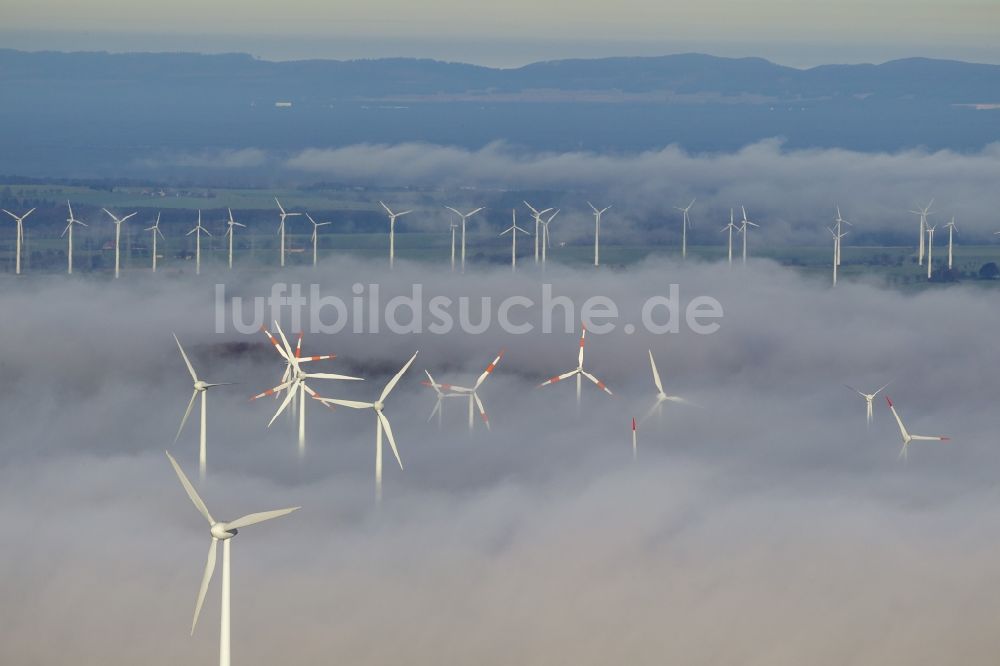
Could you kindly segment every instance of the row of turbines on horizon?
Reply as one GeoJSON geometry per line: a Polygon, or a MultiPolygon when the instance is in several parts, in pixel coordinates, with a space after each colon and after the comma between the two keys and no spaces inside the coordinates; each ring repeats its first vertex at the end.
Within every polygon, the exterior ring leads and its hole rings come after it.
{"type": "MultiPolygon", "coordinates": [[[[534,222],[534,233],[517,225],[517,211],[512,209],[512,224],[499,235],[511,235],[511,270],[517,269],[517,234],[523,234],[534,237],[534,263],[546,267],[551,241],[548,228],[561,210],[551,208],[537,209],[525,201],[534,222]]],[[[464,213],[456,208],[446,206],[459,220],[450,224],[451,239],[450,252],[451,270],[466,271],[466,230],[468,219],[485,209],[480,207],[464,213]]],[[[312,225],[311,237],[312,264],[317,266],[319,230],[332,222],[318,222],[307,212],[288,212],[275,197],[279,213],[279,263],[284,268],[288,252],[286,240],[288,218],[305,216],[312,225]]],[[[761,226],[748,218],[746,208],[741,205],[742,219],[737,222],[734,209],[730,209],[730,220],[720,231],[728,234],[727,261],[732,265],[734,254],[734,233],[742,237],[742,262],[746,263],[748,256],[748,238],[750,229],[761,226]]],[[[911,212],[919,216],[918,264],[923,266],[926,253],[929,280],[932,274],[933,241],[935,228],[927,223],[932,201],[927,206],[911,212]]],[[[843,227],[853,225],[842,216],[838,205],[834,226],[828,228],[834,240],[833,285],[837,284],[841,255],[842,240],[849,232],[843,227]]],[[[114,276],[119,279],[121,271],[121,226],[138,213],[134,212],[120,216],[104,208],[115,227],[114,244],[114,276]]],[[[73,274],[74,245],[74,227],[88,225],[75,217],[71,203],[67,202],[68,213],[67,224],[62,234],[67,240],[67,274],[73,274]]],[[[17,225],[15,271],[19,276],[22,271],[22,249],[24,237],[24,221],[35,209],[19,215],[4,209],[17,225]]],[[[386,203],[379,201],[389,219],[389,264],[392,269],[395,263],[395,228],[397,219],[415,211],[411,210],[395,212],[386,203]]],[[[236,221],[230,208],[224,235],[228,239],[227,265],[230,270],[234,265],[236,228],[246,228],[245,224],[236,221]]],[[[203,224],[199,209],[196,224],[186,235],[195,237],[195,274],[201,273],[201,236],[214,236],[203,224]]],[[[594,266],[599,268],[602,217],[612,206],[599,208],[587,202],[594,216],[594,266]]],[[[688,230],[693,227],[689,213],[696,201],[692,200],[687,206],[674,208],[682,213],[681,228],[681,258],[686,260],[688,230]]],[[[158,266],[158,239],[166,240],[160,227],[160,213],[155,223],[144,230],[152,235],[151,269],[156,273],[158,266]]],[[[948,270],[952,269],[955,222],[953,217],[945,226],[948,230],[948,270]]]]}
{"type": "MultiPolygon", "coordinates": [[[[336,354],[303,356],[301,332],[294,350],[279,324],[275,322],[276,337],[267,328],[261,328],[285,365],[279,384],[251,398],[255,400],[270,397],[280,400],[278,408],[268,424],[268,428],[287,410],[298,419],[299,454],[305,454],[305,412],[308,399],[313,399],[331,408],[337,406],[372,412],[375,418],[375,503],[382,502],[383,439],[387,440],[400,469],[403,465],[392,427],[385,413],[386,400],[415,361],[418,352],[414,353],[403,366],[385,385],[376,400],[362,401],[323,397],[308,385],[311,380],[337,380],[360,381],[364,378],[332,373],[307,372],[308,363],[336,359],[336,354]]],[[[222,542],[222,574],[219,666],[231,666],[231,586],[230,559],[231,539],[237,535],[239,529],[287,515],[301,507],[294,507],[249,514],[232,521],[218,521],[211,514],[195,488],[173,456],[167,452],[170,463],[191,501],[208,523],[211,540],[207,560],[198,593],[191,629],[194,633],[218,559],[218,543],[222,542]]],[[[467,401],[470,432],[474,427],[474,407],[478,409],[487,430],[490,423],[479,391],[498,366],[505,354],[501,351],[470,386],[437,382],[428,369],[424,370],[427,380],[420,383],[433,389],[436,399],[428,421],[437,417],[440,426],[446,398],[467,401]]],[[[194,389],[174,441],[178,440],[199,396],[201,401],[199,464],[200,478],[204,483],[207,463],[207,394],[210,389],[231,384],[206,382],[200,378],[176,335],[174,339],[193,382],[194,389]]],[[[665,392],[653,354],[649,349],[648,356],[657,397],[641,420],[631,419],[632,457],[636,460],[638,447],[637,424],[654,415],[659,415],[667,402],[699,406],[678,395],[670,395],[665,392]]],[[[609,397],[613,395],[610,389],[584,366],[586,327],[581,332],[576,367],[539,384],[538,389],[575,377],[577,409],[581,406],[582,379],[586,379],[609,397]]],[[[887,404],[897,424],[902,442],[899,458],[908,459],[908,446],[915,441],[948,441],[948,436],[911,434],[905,426],[891,399],[886,397],[887,404]]],[[[888,383],[870,394],[847,386],[866,402],[866,424],[870,427],[873,422],[873,402],[887,387],[888,383]]]]}

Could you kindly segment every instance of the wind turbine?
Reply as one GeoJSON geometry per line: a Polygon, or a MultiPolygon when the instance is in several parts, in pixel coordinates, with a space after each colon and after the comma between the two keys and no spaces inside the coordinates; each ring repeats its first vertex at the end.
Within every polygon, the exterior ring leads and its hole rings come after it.
{"type": "Polygon", "coordinates": [[[158,255],[157,236],[165,239],[159,227],[160,221],[160,213],[158,213],[155,224],[144,230],[152,232],[152,272],[156,273],[157,269],[158,255]]]}
{"type": "Polygon", "coordinates": [[[588,201],[587,203],[591,208],[595,216],[595,240],[594,263],[595,268],[599,266],[599,248],[601,215],[612,207],[610,205],[600,210],[596,208],[593,204],[588,201]]]}
{"type": "Polygon", "coordinates": [[[675,209],[683,212],[682,233],[682,259],[686,259],[686,250],[687,246],[686,239],[687,230],[689,225],[689,211],[695,202],[697,200],[693,199],[692,200],[687,207],[675,207],[675,209]]]}
{"type": "Polygon", "coordinates": [[[748,226],[759,227],[759,225],[751,221],[747,217],[745,207],[741,206],[743,214],[743,221],[739,227],[739,231],[742,235],[742,263],[746,265],[747,257],[747,246],[748,226]]]}
{"type": "Polygon", "coordinates": [[[539,244],[541,219],[541,215],[551,210],[551,208],[547,208],[539,211],[526,201],[522,202],[531,210],[535,225],[534,261],[537,265],[539,262],[539,244]]]}
{"type": "Polygon", "coordinates": [[[201,413],[200,428],[199,469],[201,478],[204,479],[207,465],[207,393],[208,389],[219,386],[232,385],[232,383],[220,383],[210,384],[199,379],[176,334],[173,334],[185,364],[193,380],[193,392],[175,437],[175,443],[178,439],[190,415],[196,399],[201,395],[200,408],[201,413]]]}
{"type": "Polygon", "coordinates": [[[918,260],[918,265],[923,265],[923,261],[925,252],[925,234],[928,215],[932,214],[930,210],[935,200],[932,198],[926,207],[916,210],[911,210],[910,212],[920,217],[918,260]]]}
{"type": "MultiPolygon", "coordinates": [[[[481,417],[487,428],[490,428],[489,420],[482,401],[478,395],[478,391],[497,366],[506,351],[501,350],[498,355],[479,376],[472,387],[466,387],[450,384],[437,384],[426,370],[430,382],[421,382],[425,385],[433,387],[438,393],[438,399],[435,410],[440,416],[441,400],[446,397],[462,397],[468,399],[468,425],[470,431],[474,429],[474,406],[478,408],[481,417]]],[[[430,415],[433,416],[435,412],[430,415]]]]}
{"type": "MultiPolygon", "coordinates": [[[[842,225],[846,223],[849,227],[854,225],[852,223],[842,217],[839,205],[836,207],[837,215],[834,221],[836,224],[836,235],[842,238],[847,233],[842,231],[842,225]]],[[[841,266],[841,244],[838,239],[836,250],[836,257],[835,259],[837,266],[841,266]]]]}
{"type": "Polygon", "coordinates": [[[119,218],[105,208],[103,208],[104,212],[108,214],[112,218],[115,225],[115,279],[120,278],[120,242],[121,228],[122,224],[138,213],[134,212],[122,218],[119,218]]]}
{"type": "Polygon", "coordinates": [[[15,220],[16,224],[16,258],[15,262],[17,275],[21,275],[21,261],[22,247],[24,235],[23,226],[23,222],[36,208],[32,209],[20,216],[18,216],[6,209],[2,209],[5,213],[15,220]]]}
{"type": "Polygon", "coordinates": [[[728,263],[732,266],[733,252],[733,234],[734,230],[738,230],[739,228],[734,222],[734,210],[731,208],[730,220],[728,224],[723,227],[719,232],[724,232],[728,230],[728,263]]]}
{"type": "Polygon", "coordinates": [[[583,325],[579,346],[578,359],[578,364],[576,368],[560,375],[551,378],[539,384],[538,388],[559,382],[570,377],[576,376],[576,394],[578,408],[581,401],[581,377],[586,377],[598,387],[609,395],[613,395],[603,382],[587,371],[583,367],[586,329],[583,325]]]}
{"type": "Polygon", "coordinates": [[[841,239],[846,236],[848,232],[841,233],[833,228],[827,228],[834,240],[834,249],[832,267],[833,265],[833,286],[837,287],[841,239]]]}
{"type": "Polygon", "coordinates": [[[313,266],[317,266],[318,254],[318,227],[330,225],[331,222],[316,223],[309,213],[306,213],[306,216],[313,225],[314,227],[311,238],[313,246],[313,266]]]}
{"type": "Polygon", "coordinates": [[[196,274],[200,276],[201,262],[201,234],[204,233],[210,237],[213,235],[203,227],[201,223],[201,212],[199,209],[197,226],[185,235],[189,236],[195,233],[196,237],[196,274]]]}
{"type": "Polygon", "coordinates": [[[328,405],[333,404],[355,409],[372,409],[376,417],[375,482],[376,486],[376,501],[381,503],[382,493],[382,448],[383,430],[388,440],[401,470],[403,467],[389,421],[383,412],[385,401],[399,381],[409,368],[419,352],[415,352],[401,369],[385,386],[378,399],[374,402],[365,402],[319,397],[318,400],[328,405]]]}
{"type": "Polygon", "coordinates": [[[262,522],[287,515],[301,508],[296,507],[250,514],[230,522],[216,521],[209,512],[205,504],[174,458],[167,452],[167,456],[187,494],[199,512],[209,522],[211,539],[206,565],[198,595],[191,631],[193,635],[217,562],[217,548],[219,541],[223,542],[221,600],[220,651],[219,662],[220,666],[230,666],[231,660],[230,640],[231,624],[231,607],[230,540],[237,535],[239,529],[262,522]]]}
{"type": "Polygon", "coordinates": [[[286,219],[289,217],[298,216],[302,213],[287,213],[280,203],[280,201],[275,197],[274,199],[279,209],[280,213],[279,236],[280,234],[280,266],[284,268],[286,261],[286,219]]]}
{"type": "Polygon", "coordinates": [[[234,247],[235,227],[241,227],[246,228],[246,225],[235,221],[231,209],[227,207],[228,213],[227,229],[225,234],[228,238],[228,267],[231,271],[233,267],[233,255],[234,247]]]}
{"type": "MultiPolygon", "coordinates": [[[[394,248],[394,227],[397,218],[412,212],[412,210],[408,210],[397,213],[394,213],[386,204],[379,200],[380,205],[385,209],[389,217],[390,225],[390,232],[389,237],[390,241],[389,250],[390,269],[394,268],[394,257],[395,253],[394,248]]],[[[464,231],[463,233],[463,259],[464,257],[464,231]]]]}
{"type": "Polygon", "coordinates": [[[953,232],[957,229],[954,216],[951,221],[944,226],[948,229],[948,268],[950,272],[952,270],[953,256],[953,232]]]}
{"type": "Polygon", "coordinates": [[[512,272],[516,270],[517,253],[516,252],[516,236],[518,232],[524,233],[530,235],[530,233],[520,227],[516,223],[516,210],[512,210],[512,225],[500,234],[501,236],[511,232],[512,238],[512,255],[511,262],[512,272]]]}
{"type": "Polygon", "coordinates": [[[449,226],[451,234],[451,272],[455,272],[456,256],[456,229],[460,226],[453,222],[449,222],[449,226]]]}
{"type": "Polygon", "coordinates": [[[267,330],[262,328],[277,352],[287,363],[281,382],[276,386],[251,398],[251,401],[288,391],[268,425],[268,429],[293,401],[298,399],[298,442],[300,456],[305,453],[305,414],[306,394],[315,399],[320,397],[306,382],[310,379],[329,379],[359,381],[363,378],[330,373],[307,373],[302,367],[303,363],[337,358],[334,354],[328,355],[301,357],[302,335],[300,331],[296,350],[293,352],[284,333],[276,320],[275,327],[281,339],[281,345],[267,330]]]}
{"type": "Polygon", "coordinates": [[[478,208],[468,213],[463,214],[456,209],[446,205],[447,209],[457,214],[461,219],[461,272],[465,273],[466,243],[466,223],[468,218],[481,211],[483,207],[478,208]]]}
{"type": "Polygon", "coordinates": [[[925,229],[928,237],[927,254],[927,279],[930,280],[932,276],[932,258],[934,234],[936,226],[925,225],[925,229]]]}
{"type": "Polygon", "coordinates": [[[441,427],[443,412],[443,402],[444,398],[453,397],[466,397],[459,394],[450,392],[451,385],[437,383],[429,372],[425,368],[425,373],[428,377],[428,381],[420,382],[424,385],[433,388],[436,394],[436,400],[435,405],[427,420],[430,421],[436,414],[439,429],[441,427]]]}
{"type": "Polygon", "coordinates": [[[68,274],[73,275],[73,226],[77,224],[85,227],[89,226],[82,221],[75,219],[71,205],[69,201],[67,201],[68,211],[69,216],[67,219],[68,224],[64,230],[62,236],[68,236],[68,251],[67,255],[68,261],[68,274]]]}
{"type": "Polygon", "coordinates": [[[547,249],[551,247],[551,243],[548,229],[549,225],[559,213],[560,209],[556,209],[547,220],[541,220],[542,234],[542,266],[544,271],[547,264],[547,249]]]}
{"type": "Polygon", "coordinates": [[[871,394],[867,394],[849,385],[844,385],[849,389],[855,392],[866,401],[866,422],[869,427],[873,422],[873,399],[891,383],[891,382],[884,385],[871,394]]]}
{"type": "Polygon", "coordinates": [[[891,411],[897,422],[902,439],[902,446],[899,457],[907,460],[908,445],[913,441],[949,441],[951,437],[945,436],[932,436],[912,435],[908,432],[895,409],[894,405],[890,398],[886,396],[887,403],[891,411]]]}
{"type": "Polygon", "coordinates": [[[653,356],[651,350],[648,350],[649,357],[654,384],[657,390],[657,394],[654,403],[644,416],[639,421],[644,421],[655,413],[659,416],[662,415],[663,402],[671,402],[693,406],[695,405],[684,398],[674,395],[667,395],[663,389],[660,376],[653,356]]]}

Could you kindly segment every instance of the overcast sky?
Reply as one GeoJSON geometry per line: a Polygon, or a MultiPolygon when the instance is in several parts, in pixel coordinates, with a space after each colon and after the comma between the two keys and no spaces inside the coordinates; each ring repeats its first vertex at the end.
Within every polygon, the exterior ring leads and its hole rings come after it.
{"type": "Polygon", "coordinates": [[[402,0],[377,0],[365,3],[329,3],[307,0],[252,4],[227,0],[207,4],[193,0],[123,3],[111,0],[82,3],[66,0],[7,0],[4,11],[5,46],[20,48],[151,50],[244,51],[271,58],[425,56],[508,67],[537,59],[702,51],[724,55],[760,55],[793,65],[884,60],[907,55],[934,56],[1000,62],[997,34],[1000,23],[1000,4],[989,0],[847,0],[836,3],[814,0],[791,3],[781,0],[711,0],[695,3],[626,0],[610,3],[587,0],[514,0],[504,3],[471,3],[458,0],[437,0],[415,3],[402,0]]]}

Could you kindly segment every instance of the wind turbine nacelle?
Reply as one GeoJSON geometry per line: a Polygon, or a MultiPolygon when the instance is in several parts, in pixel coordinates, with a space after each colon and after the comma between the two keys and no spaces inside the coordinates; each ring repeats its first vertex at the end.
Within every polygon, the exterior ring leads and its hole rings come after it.
{"type": "Polygon", "coordinates": [[[203,391],[207,390],[208,386],[206,382],[200,380],[194,383],[194,389],[198,391],[203,391]]]}
{"type": "Polygon", "coordinates": [[[230,539],[238,534],[238,530],[234,529],[231,530],[227,529],[226,523],[215,523],[211,528],[211,535],[218,540],[226,540],[230,539]]]}

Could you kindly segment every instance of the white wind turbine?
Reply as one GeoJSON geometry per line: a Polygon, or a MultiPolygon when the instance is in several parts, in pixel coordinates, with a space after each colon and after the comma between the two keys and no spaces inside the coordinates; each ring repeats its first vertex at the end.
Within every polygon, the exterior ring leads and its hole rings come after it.
{"type": "Polygon", "coordinates": [[[164,238],[162,232],[159,227],[161,214],[158,212],[155,224],[144,230],[152,233],[152,272],[156,273],[158,264],[158,250],[157,237],[164,238]]]}
{"type": "Polygon", "coordinates": [[[556,209],[547,220],[541,220],[542,238],[542,250],[541,257],[543,271],[547,264],[547,249],[552,246],[549,234],[549,225],[559,213],[560,209],[556,209]]]}
{"type": "Polygon", "coordinates": [[[5,213],[15,220],[16,224],[16,251],[15,268],[17,276],[21,274],[21,261],[22,247],[24,236],[23,222],[36,208],[33,208],[19,217],[6,209],[2,209],[5,213]]]}
{"type": "Polygon", "coordinates": [[[483,210],[483,207],[478,208],[468,213],[463,214],[456,209],[449,206],[445,207],[458,215],[461,219],[461,272],[465,273],[466,245],[466,223],[468,218],[483,210]]]}
{"type": "Polygon", "coordinates": [[[551,208],[547,208],[539,211],[526,201],[522,201],[530,210],[534,219],[535,225],[534,261],[537,265],[539,262],[539,244],[540,234],[541,216],[545,213],[551,210],[551,208]]]}
{"type": "Polygon", "coordinates": [[[741,206],[743,214],[743,219],[741,224],[739,227],[739,231],[742,235],[742,263],[745,264],[747,260],[747,239],[749,227],[751,226],[759,228],[759,225],[751,221],[747,217],[745,207],[741,206]]]}
{"type": "Polygon", "coordinates": [[[239,529],[262,522],[287,515],[301,508],[296,507],[250,514],[229,522],[216,521],[209,512],[205,504],[174,458],[167,451],[167,456],[187,494],[199,512],[209,522],[211,541],[207,561],[197,599],[191,631],[193,635],[217,562],[217,548],[219,541],[223,542],[222,567],[220,642],[219,666],[230,666],[231,660],[230,638],[231,628],[231,599],[230,540],[237,535],[239,529]]]}
{"type": "Polygon", "coordinates": [[[848,232],[841,233],[833,228],[827,228],[834,240],[834,248],[832,265],[833,267],[833,286],[836,287],[838,280],[838,272],[841,242],[842,238],[847,235],[848,232]]]}
{"type": "Polygon", "coordinates": [[[200,275],[201,269],[201,234],[204,233],[210,237],[213,235],[203,227],[201,221],[201,212],[199,209],[198,214],[198,219],[196,227],[194,228],[185,235],[189,236],[195,233],[196,237],[196,275],[200,275]]]}
{"type": "Polygon", "coordinates": [[[927,254],[927,279],[930,280],[932,276],[932,265],[933,242],[936,226],[925,225],[925,229],[928,237],[927,254]]]}
{"type": "Polygon", "coordinates": [[[587,203],[591,208],[595,216],[595,239],[594,262],[595,267],[599,267],[599,244],[600,238],[601,216],[605,212],[612,207],[610,205],[602,209],[597,209],[593,204],[588,201],[587,203]]]}
{"type": "Polygon", "coordinates": [[[728,224],[723,227],[719,232],[724,232],[728,230],[728,263],[732,266],[733,252],[733,234],[734,230],[738,230],[739,228],[734,222],[734,210],[731,208],[730,220],[728,224]]]}
{"type": "Polygon", "coordinates": [[[511,233],[512,239],[512,246],[511,265],[512,271],[516,271],[517,251],[516,237],[518,232],[524,233],[530,235],[530,233],[520,227],[516,223],[516,210],[512,210],[512,225],[500,234],[502,236],[511,233]]]}
{"type": "Polygon", "coordinates": [[[429,374],[430,383],[423,381],[424,385],[432,386],[439,394],[436,410],[440,415],[441,400],[445,397],[461,397],[468,399],[468,425],[470,431],[474,429],[474,407],[478,408],[481,417],[488,430],[490,426],[489,420],[482,401],[478,394],[478,391],[497,366],[506,351],[501,350],[498,355],[479,376],[472,387],[464,387],[452,384],[436,384],[429,374]]]}
{"type": "Polygon", "coordinates": [[[115,279],[120,278],[120,242],[121,228],[122,224],[138,213],[134,212],[122,218],[119,218],[105,208],[104,207],[103,211],[111,217],[115,225],[115,279]]]}
{"type": "Polygon", "coordinates": [[[873,404],[874,398],[890,384],[891,382],[880,387],[874,392],[870,394],[865,393],[849,385],[844,385],[849,389],[853,391],[866,401],[866,422],[869,427],[873,422],[873,404]]]}
{"type": "MultiPolygon", "coordinates": [[[[847,233],[842,231],[842,225],[846,223],[849,227],[854,225],[852,223],[842,217],[839,205],[836,207],[837,215],[834,221],[836,225],[836,235],[842,238],[847,233]]],[[[838,267],[842,263],[841,259],[842,255],[840,242],[838,239],[836,250],[836,256],[835,260],[838,267]]]]}
{"type": "Polygon", "coordinates": [[[932,198],[926,207],[916,210],[911,210],[910,212],[919,216],[920,220],[919,231],[918,265],[923,265],[925,250],[925,234],[927,223],[927,217],[931,214],[930,210],[935,200],[932,198]]]}
{"type": "Polygon", "coordinates": [[[908,432],[895,409],[894,405],[890,398],[886,396],[887,403],[891,411],[897,422],[902,439],[902,446],[899,457],[907,460],[908,448],[909,444],[913,441],[949,441],[951,437],[945,436],[932,436],[912,435],[908,432]]]}
{"type": "Polygon", "coordinates": [[[228,213],[227,228],[225,235],[228,237],[228,268],[231,270],[233,266],[234,241],[235,233],[235,227],[241,227],[246,228],[246,225],[235,221],[232,213],[231,208],[227,208],[228,213]]]}
{"type": "MultiPolygon", "coordinates": [[[[394,213],[386,204],[379,200],[380,205],[385,209],[389,217],[390,227],[389,238],[390,242],[389,247],[389,257],[390,269],[394,268],[394,259],[395,255],[394,244],[394,228],[397,218],[403,216],[412,212],[412,210],[408,210],[397,213],[394,213]]],[[[463,231],[463,260],[464,258],[464,229],[463,231]]]]}
{"type": "Polygon", "coordinates": [[[609,395],[613,395],[604,383],[583,368],[586,328],[583,326],[579,345],[578,360],[578,364],[576,368],[560,375],[551,378],[539,384],[538,388],[559,382],[570,377],[576,376],[576,394],[578,408],[581,401],[581,377],[586,377],[598,387],[609,395]]]}
{"type": "Polygon", "coordinates": [[[383,431],[388,440],[401,470],[403,467],[389,421],[383,412],[386,399],[414,361],[419,352],[415,352],[397,374],[388,382],[376,402],[363,402],[319,397],[318,400],[328,405],[333,404],[355,409],[372,409],[376,417],[375,481],[376,489],[376,501],[380,503],[382,496],[382,449],[383,431]]]}
{"type": "Polygon", "coordinates": [[[695,404],[682,397],[675,395],[667,395],[664,391],[659,373],[653,356],[651,350],[648,350],[649,357],[653,379],[657,392],[654,404],[639,421],[644,421],[655,413],[659,416],[662,414],[662,410],[664,402],[670,402],[692,406],[695,404]]]}
{"type": "Polygon", "coordinates": [[[695,202],[697,200],[693,199],[692,200],[687,207],[675,207],[676,210],[682,211],[683,215],[682,228],[682,259],[686,259],[687,241],[686,243],[687,230],[690,224],[689,217],[689,211],[695,202]]]}
{"type": "Polygon", "coordinates": [[[78,224],[87,228],[88,225],[74,217],[73,211],[70,202],[67,201],[68,212],[67,225],[62,235],[68,237],[68,251],[67,255],[68,261],[68,274],[73,275],[73,226],[78,224]]]}
{"type": "Polygon", "coordinates": [[[302,357],[301,350],[303,334],[300,332],[296,349],[293,352],[284,333],[276,320],[275,327],[281,339],[281,345],[266,329],[262,329],[269,339],[277,352],[286,362],[286,368],[281,381],[278,385],[251,398],[252,401],[273,395],[279,395],[283,390],[288,392],[268,424],[268,429],[294,400],[298,399],[298,443],[300,456],[305,453],[305,413],[306,395],[316,399],[321,398],[306,382],[310,379],[324,379],[361,381],[362,378],[331,373],[308,373],[302,368],[302,364],[322,360],[336,359],[334,354],[327,355],[302,357]]]}
{"type": "Polygon", "coordinates": [[[953,260],[953,232],[957,229],[954,216],[952,217],[950,222],[944,225],[948,230],[948,267],[949,271],[952,270],[953,260]]]}
{"type": "Polygon", "coordinates": [[[331,222],[316,223],[309,213],[306,213],[306,216],[313,225],[313,230],[311,238],[313,246],[313,266],[317,266],[318,256],[318,231],[319,227],[331,225],[331,222]]]}
{"type": "Polygon", "coordinates": [[[193,380],[193,392],[175,437],[175,443],[179,438],[190,415],[196,399],[201,395],[200,408],[199,461],[199,470],[201,478],[205,476],[207,464],[207,391],[211,388],[221,386],[232,385],[232,383],[207,383],[199,379],[176,334],[173,334],[185,364],[193,380]]]}
{"type": "Polygon", "coordinates": [[[449,222],[449,226],[451,234],[451,272],[455,272],[456,258],[456,229],[460,226],[453,222],[449,222]]]}
{"type": "Polygon", "coordinates": [[[287,217],[300,216],[302,213],[287,213],[279,201],[275,196],[275,201],[279,209],[280,221],[279,225],[280,247],[280,266],[284,268],[286,261],[286,221],[287,217]]]}

